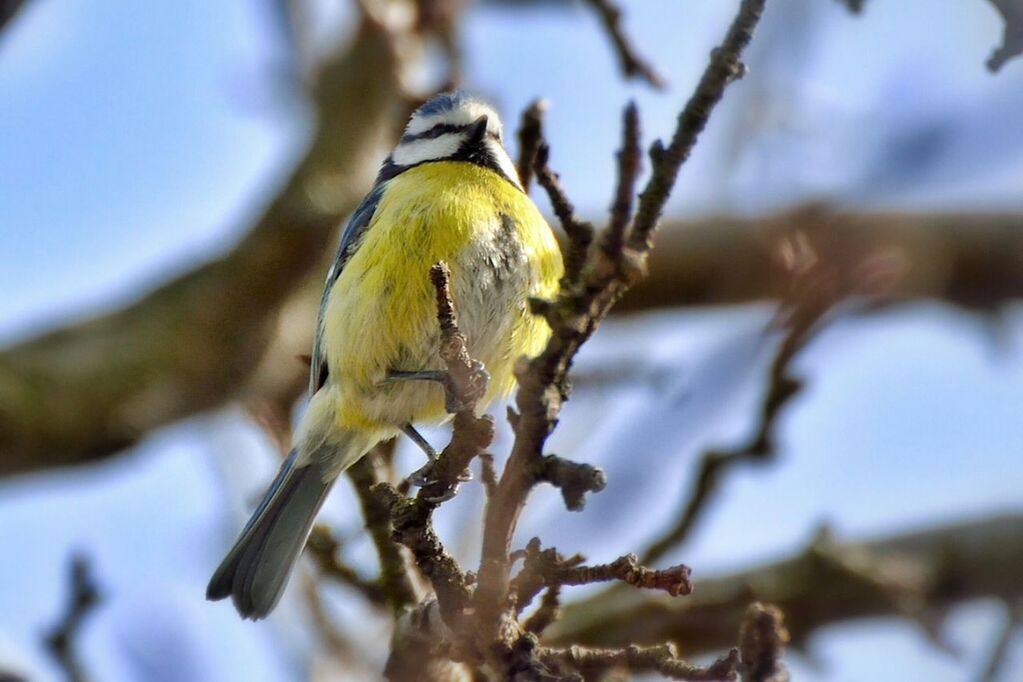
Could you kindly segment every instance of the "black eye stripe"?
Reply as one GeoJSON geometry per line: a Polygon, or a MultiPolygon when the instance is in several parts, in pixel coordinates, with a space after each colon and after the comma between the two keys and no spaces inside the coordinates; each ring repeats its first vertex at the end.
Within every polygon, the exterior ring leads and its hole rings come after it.
{"type": "Polygon", "coordinates": [[[402,143],[426,139],[434,139],[446,134],[463,132],[470,128],[470,125],[458,125],[444,123],[435,125],[427,130],[422,132],[410,135],[406,134],[401,139],[402,143]]]}
{"type": "MultiPolygon", "coordinates": [[[[473,123],[462,125],[458,125],[445,123],[441,123],[433,126],[425,131],[411,135],[407,134],[401,138],[400,143],[404,143],[427,139],[434,139],[446,134],[466,132],[473,127],[473,123]]],[[[487,130],[487,136],[493,139],[500,141],[500,137],[497,133],[487,130]]]]}

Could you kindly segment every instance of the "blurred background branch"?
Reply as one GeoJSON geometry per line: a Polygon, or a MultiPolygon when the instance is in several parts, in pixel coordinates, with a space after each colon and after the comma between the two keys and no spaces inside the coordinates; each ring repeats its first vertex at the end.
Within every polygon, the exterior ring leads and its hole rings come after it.
{"type": "Polygon", "coordinates": [[[48,333],[0,353],[0,476],[103,458],[131,445],[150,430],[217,405],[236,395],[263,355],[282,305],[321,261],[338,225],[361,197],[370,180],[365,171],[393,131],[391,121],[402,98],[398,83],[399,62],[389,28],[367,15],[350,47],[324,62],[312,94],[319,122],[306,154],[244,239],[229,253],[162,286],[125,309],[48,333]]]}
{"type": "Polygon", "coordinates": [[[11,21],[22,8],[24,4],[24,0],[0,0],[0,32],[6,27],[7,23],[11,21]]]}
{"type": "MultiPolygon", "coordinates": [[[[686,335],[660,337],[664,318],[694,319],[706,314],[703,310],[688,316],[650,316],[648,326],[633,320],[620,322],[621,329],[643,331],[650,346],[630,337],[618,366],[615,358],[582,361],[581,376],[600,388],[581,400],[609,398],[607,411],[583,413],[586,436],[571,435],[554,448],[587,460],[579,464],[541,452],[535,480],[565,481],[555,469],[575,465],[574,476],[591,482],[565,498],[569,508],[577,507],[583,492],[608,488],[599,496],[642,511],[626,523],[649,532],[655,508],[667,528],[660,542],[653,540],[644,561],[666,556],[676,563],[682,558],[695,567],[695,594],[677,600],[624,587],[610,587],[573,603],[562,603],[561,583],[572,584],[596,577],[667,586],[672,593],[688,592],[688,569],[682,565],[660,571],[639,565],[630,555],[603,564],[623,552],[620,548],[600,554],[617,540],[618,531],[603,527],[622,520],[598,514],[597,523],[572,539],[599,561],[580,567],[581,557],[562,558],[553,548],[513,552],[506,556],[509,565],[525,556],[525,566],[511,581],[523,603],[515,605],[514,655],[520,661],[546,661],[563,672],[586,668],[587,673],[617,675],[622,664],[681,675],[728,676],[741,669],[747,679],[780,680],[787,674],[779,659],[790,636],[797,652],[804,651],[810,636],[830,624],[874,617],[896,618],[919,624],[936,643],[950,608],[980,598],[1006,602],[1007,621],[991,637],[980,680],[1010,674],[1014,634],[1019,632],[1020,587],[1015,568],[1023,564],[1023,519],[1015,509],[1013,514],[892,535],[859,542],[837,542],[824,531],[804,549],[782,559],[750,567],[761,535],[781,536],[772,513],[784,506],[782,499],[760,499],[753,518],[733,536],[713,525],[720,517],[709,511],[719,496],[724,502],[729,485],[741,481],[743,468],[728,464],[753,461],[780,463],[772,471],[788,471],[792,443],[804,432],[786,428],[785,417],[803,409],[813,391],[798,392],[805,376],[811,383],[822,377],[808,375],[797,365],[830,337],[832,318],[850,311],[860,314],[931,300],[1004,322],[1023,295],[1023,217],[1017,203],[987,204],[977,187],[980,200],[954,211],[940,210],[955,200],[899,203],[897,193],[913,184],[946,138],[935,136],[915,119],[903,123],[903,136],[890,145],[887,130],[874,134],[874,126],[889,119],[856,119],[857,145],[869,139],[884,152],[867,163],[873,190],[894,179],[903,183],[880,198],[861,194],[823,191],[808,176],[820,168],[803,156],[806,149],[828,148],[819,142],[788,145],[796,137],[831,137],[851,125],[819,112],[818,128],[798,133],[763,153],[756,145],[805,124],[791,109],[815,99],[802,90],[823,85],[809,76],[817,65],[813,48],[824,27],[824,5],[847,27],[851,24],[833,1],[808,0],[803,4],[772,4],[790,13],[774,16],[774,33],[761,32],[754,50],[754,70],[719,117],[728,122],[728,105],[745,112],[731,121],[732,153],[709,190],[719,202],[711,204],[718,215],[699,214],[685,194],[658,230],[657,245],[646,261],[648,277],[635,285],[615,308],[615,315],[718,307],[764,301],[778,308],[772,330],[784,329],[783,340],[772,357],[758,357],[770,366],[764,386],[751,390],[750,429],[737,447],[706,449],[699,426],[672,431],[667,423],[700,407],[697,403],[730,402],[735,396],[714,397],[722,371],[707,371],[708,380],[701,384],[679,368],[679,362],[703,362],[680,353],[661,366],[657,343],[686,345],[700,334],[682,321],[686,335]],[[779,147],[796,158],[791,181],[799,190],[776,202],[753,200],[754,210],[736,197],[725,197],[734,186],[723,177],[744,174],[741,162],[757,156],[755,195],[772,195],[773,183],[760,172],[794,162],[779,147]],[[743,551],[739,572],[707,577],[701,561],[691,560],[686,551],[702,552],[708,539],[693,529],[709,528],[710,542],[743,551]],[[633,425],[624,446],[600,439],[616,430],[613,421],[631,419],[630,396],[652,389],[643,400],[643,411],[661,419],[648,434],[633,425]],[[674,488],[659,496],[635,485],[640,476],[646,487],[683,469],[692,474],[681,486],[692,485],[692,495],[679,501],[674,488]],[[680,382],[696,397],[681,411],[666,394],[680,382]],[[618,381],[618,374],[630,374],[658,373],[657,381],[641,387],[618,381]],[[606,479],[600,468],[620,453],[632,462],[606,479]],[[684,663],[700,652],[722,656],[707,669],[684,663]],[[538,578],[537,562],[543,552],[554,558],[558,570],[538,578]],[[869,208],[886,205],[915,207],[901,212],[869,208]],[[782,54],[772,70],[768,58],[773,48],[782,54]],[[530,600],[541,602],[530,614],[523,611],[530,600]],[[648,447],[659,448],[661,461],[647,454],[648,447]],[[834,202],[813,202],[819,196],[835,196],[834,202]],[[738,642],[743,652],[722,653],[738,642]],[[824,280],[807,277],[807,272],[826,275],[824,280]],[[836,306],[851,297],[857,305],[836,306]],[[698,453],[708,453],[700,470],[698,453]],[[1011,207],[1003,211],[992,209],[993,205],[1011,207]],[[788,207],[763,210],[763,205],[788,207]]],[[[607,56],[610,41],[623,75],[655,86],[667,86],[650,64],[676,65],[672,34],[655,41],[639,20],[649,10],[641,3],[590,0],[586,2],[491,0],[471,4],[462,0],[420,0],[354,3],[352,33],[324,31],[320,4],[303,0],[272,1],[274,20],[286,24],[287,48],[302,68],[287,72],[307,96],[316,121],[306,148],[278,190],[258,195],[261,207],[236,246],[215,260],[188,267],[192,269],[119,309],[91,319],[67,321],[61,328],[0,350],[0,479],[75,464],[95,462],[144,448],[130,448],[155,429],[224,405],[241,403],[251,421],[260,422],[277,447],[288,447],[291,414],[307,383],[304,356],[308,352],[323,275],[337,228],[366,189],[380,158],[395,136],[397,125],[423,93],[459,84],[463,79],[502,106],[526,102],[540,91],[556,92],[554,119],[545,123],[555,133],[554,148],[576,163],[590,164],[601,141],[588,127],[599,119],[595,108],[639,91],[651,130],[666,126],[665,105],[650,88],[614,91],[611,83],[600,80],[592,92],[557,92],[562,70],[578,81],[577,66],[607,56]],[[523,15],[510,13],[525,6],[566,8],[594,32],[595,50],[586,54],[562,32],[557,43],[570,58],[560,65],[524,36],[509,59],[513,64],[489,91],[477,70],[494,65],[476,60],[483,49],[501,45],[499,24],[514,16],[516,31],[523,15]],[[559,137],[570,128],[586,131],[563,146],[559,137]],[[480,20],[480,6],[499,15],[480,20]],[[586,10],[594,10],[601,22],[587,21],[586,10]],[[559,110],[572,114],[559,120],[559,110]],[[527,85],[516,82],[522,73],[527,85]]],[[[338,528],[319,527],[309,547],[319,569],[303,586],[302,615],[311,617],[317,640],[329,649],[328,673],[309,665],[308,678],[327,679],[379,669],[387,653],[383,628],[393,633],[385,675],[393,679],[469,679],[474,673],[461,657],[466,652],[444,648],[452,640],[437,602],[426,594],[431,567],[418,568],[409,551],[395,541],[390,502],[406,500],[407,483],[389,498],[377,494],[399,480],[394,441],[376,450],[348,472],[356,492],[338,528]],[[357,673],[348,668],[353,659],[358,661],[357,673]]],[[[433,517],[428,532],[436,542],[426,559],[448,562],[458,569],[450,574],[456,592],[472,593],[480,577],[454,563],[479,549],[465,519],[478,516],[464,511],[485,496],[467,485],[459,499],[433,517]],[[458,538],[449,537],[451,516],[461,517],[458,538]]],[[[887,444],[858,452],[854,472],[844,468],[842,481],[860,476],[879,486],[899,487],[899,503],[915,494],[899,476],[882,482],[883,458],[904,445],[887,444]]],[[[994,0],[970,3],[995,8],[1004,24],[1004,44],[992,57],[991,67],[1000,67],[1023,46],[1020,30],[1023,2],[994,0]]],[[[544,107],[538,99],[523,129],[519,168],[532,172],[543,134],[540,117],[544,107]]],[[[131,548],[120,568],[128,576],[150,570],[145,558],[158,555],[166,534],[154,533],[148,516],[141,522],[152,545],[131,548]]],[[[969,415],[954,415],[964,429],[1010,402],[1003,398],[971,401],[969,415]]],[[[924,406],[908,406],[905,428],[915,439],[936,417],[924,406]]],[[[502,459],[480,454],[488,497],[499,488],[497,473],[502,459]]],[[[839,0],[866,23],[886,8],[863,0],[839,0]]],[[[524,523],[533,535],[540,526],[545,544],[560,528],[541,512],[524,523]]],[[[22,2],[0,2],[0,27],[10,31],[22,2]]],[[[964,163],[960,177],[976,175],[978,186],[1013,166],[984,168],[990,176],[964,163]]],[[[263,626],[295,635],[285,601],[281,613],[263,626]]],[[[851,400],[865,403],[884,396],[888,386],[872,384],[851,400]]],[[[581,190],[593,196],[602,185],[593,168],[585,168],[581,190]]],[[[997,447],[982,468],[989,480],[1002,476],[997,447]]],[[[193,505],[200,493],[161,482],[162,487],[193,505]]],[[[248,506],[248,483],[238,476],[223,476],[248,506]]],[[[214,629],[198,635],[215,642],[234,625],[218,621],[214,629]]],[[[979,117],[985,128],[1000,130],[995,146],[1009,148],[1007,131],[979,117]]],[[[221,461],[244,467],[256,461],[239,455],[237,448],[221,461]]],[[[21,571],[17,556],[38,554],[34,529],[32,552],[13,550],[10,565],[21,571]]],[[[131,626],[173,622],[173,611],[162,618],[137,619],[131,626]]],[[[72,636],[82,618],[75,615],[74,598],[66,622],[72,636]]],[[[829,432],[825,454],[833,458],[842,444],[829,432]]],[[[886,97],[880,106],[886,116],[898,112],[900,104],[886,97]]],[[[229,451],[218,447],[201,448],[189,465],[208,459],[208,451],[229,451]]],[[[775,495],[765,472],[758,472],[757,485],[775,495]]],[[[706,10],[693,3],[686,8],[686,21],[706,10]]],[[[1018,100],[982,101],[994,111],[1018,100]]],[[[50,510],[32,515],[33,522],[45,523],[52,515],[50,510]]],[[[853,58],[857,69],[869,62],[861,49],[853,58]]],[[[834,97],[827,102],[845,112],[850,103],[834,97]]],[[[730,327],[743,311],[733,311],[719,328],[730,327]]],[[[685,83],[686,69],[672,70],[673,81],[685,83]]],[[[756,362],[733,352],[727,363],[756,362]]],[[[693,180],[707,181],[696,158],[693,180]]],[[[565,186],[572,187],[571,163],[565,163],[565,186]]],[[[81,673],[79,664],[70,658],[69,678],[81,673]]],[[[1009,72],[988,79],[997,85],[1013,77],[1009,72]]],[[[179,603],[201,599],[198,587],[179,603]]],[[[743,72],[738,67],[726,69],[727,81],[743,72]]],[[[981,56],[965,60],[980,73],[981,56]]],[[[290,665],[300,658],[284,643],[290,665]]],[[[628,175],[634,179],[642,172],[638,160],[628,175]]],[[[174,579],[184,582],[180,565],[173,566],[174,579]]],[[[949,394],[967,393],[974,388],[956,386],[949,394]]],[[[897,82],[917,82],[915,70],[897,82]]],[[[593,198],[578,202],[593,212],[593,198]]],[[[123,516],[123,501],[109,503],[123,516]]],[[[842,359],[829,354],[826,362],[840,365],[842,359]]],[[[976,459],[985,446],[977,435],[976,459]]],[[[938,122],[953,126],[958,122],[951,116],[938,122]]],[[[893,520],[883,528],[900,528],[901,521],[893,520]]],[[[876,418],[866,426],[884,429],[876,418]]],[[[318,655],[301,649],[300,654],[313,659],[318,655]]],[[[848,162],[843,156],[834,165],[845,167],[848,162]]],[[[941,83],[956,79],[941,73],[941,83]]],[[[655,167],[664,152],[654,152],[655,167]]],[[[939,402],[950,402],[952,395],[942,395],[939,402]]],[[[952,462],[958,476],[965,468],[952,462]]],[[[608,77],[619,75],[611,64],[608,77]]],[[[413,540],[424,539],[420,527],[413,540]]],[[[942,112],[953,109],[942,102],[942,112]]],[[[991,502],[985,509],[1000,509],[991,502]]]]}
{"type": "Polygon", "coordinates": [[[82,554],[75,554],[69,563],[68,593],[66,608],[59,621],[46,636],[46,642],[53,656],[57,659],[69,682],[86,682],[92,678],[87,673],[82,663],[79,648],[79,640],[85,620],[100,603],[101,594],[93,576],[89,558],[82,554]]]}
{"type": "MultiPolygon", "coordinates": [[[[92,461],[115,455],[150,430],[236,398],[281,406],[285,413],[304,388],[305,370],[297,358],[308,350],[321,277],[313,272],[336,224],[356,199],[351,183],[329,180],[340,173],[354,172],[373,147],[365,138],[385,137],[391,130],[381,122],[401,98],[394,84],[375,83],[376,97],[335,104],[307,158],[250,235],[229,255],[168,284],[123,310],[57,330],[0,352],[0,476],[92,461]],[[307,192],[328,180],[338,194],[323,204],[307,192]],[[362,140],[345,147],[328,142],[335,126],[362,140]]],[[[632,289],[615,309],[618,313],[677,307],[710,306],[785,299],[793,284],[779,252],[797,234],[846,287],[861,280],[863,263],[885,257],[896,266],[882,293],[886,301],[935,300],[991,314],[1023,296],[1023,216],[1012,214],[898,214],[841,212],[814,204],[764,219],[727,217],[665,222],[649,259],[649,275],[632,289]]],[[[359,63],[386,49],[376,28],[366,27],[347,58],[359,63]]],[[[358,77],[339,64],[338,79],[358,77]]]]}
{"type": "Polygon", "coordinates": [[[1018,566],[1023,565],[1023,515],[1015,514],[983,519],[861,542],[837,543],[825,530],[802,551],[788,558],[717,578],[695,578],[693,594],[684,600],[665,600],[647,592],[615,586],[584,600],[563,607],[563,617],[548,630],[553,642],[576,642],[596,646],[619,646],[627,642],[652,643],[666,640],[686,643],[687,655],[721,650],[731,645],[747,605],[754,600],[775,604],[784,612],[787,627],[796,646],[803,648],[814,630],[838,622],[879,616],[908,618],[922,625],[928,633],[937,633],[945,614],[955,605],[977,598],[995,598],[1011,604],[1023,597],[1023,585],[1018,578],[1018,566]]]}

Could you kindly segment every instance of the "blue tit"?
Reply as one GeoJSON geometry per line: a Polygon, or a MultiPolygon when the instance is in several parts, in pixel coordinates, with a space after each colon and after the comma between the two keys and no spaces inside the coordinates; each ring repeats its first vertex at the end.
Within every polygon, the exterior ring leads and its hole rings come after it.
{"type": "Polygon", "coordinates": [[[379,442],[404,432],[424,445],[413,424],[442,422],[446,417],[443,387],[432,381],[394,381],[396,377],[421,378],[441,368],[435,292],[428,275],[432,265],[442,260],[449,264],[451,289],[470,354],[484,364],[492,379],[481,406],[512,391],[516,359],[540,353],[551,333],[545,320],[530,313],[529,297],[553,298],[564,268],[559,246],[548,224],[523,189],[517,171],[502,143],[502,125],[494,109],[478,99],[460,92],[434,96],[413,113],[396,148],[384,162],[372,189],[351,216],[326,279],[312,353],[308,405],[296,429],[291,452],[237,540],[210,580],[206,598],[216,601],[230,596],[243,618],[264,618],[278,602],[319,510],[337,477],[379,442]]]}

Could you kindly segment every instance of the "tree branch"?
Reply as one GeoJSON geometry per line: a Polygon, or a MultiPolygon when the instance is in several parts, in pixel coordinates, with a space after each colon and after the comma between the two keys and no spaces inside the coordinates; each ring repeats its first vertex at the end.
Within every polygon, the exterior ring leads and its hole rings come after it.
{"type": "Polygon", "coordinates": [[[350,49],[325,63],[313,95],[320,119],[306,155],[245,238],[230,253],[163,286],[121,310],[32,339],[0,353],[0,476],[100,459],[132,444],[153,428],[221,404],[242,388],[242,379],[255,368],[268,343],[277,309],[320,261],[339,222],[353,208],[366,184],[362,179],[383,138],[391,134],[390,112],[400,95],[397,79],[398,61],[388,29],[366,17],[350,49]]]}
{"type": "Polygon", "coordinates": [[[554,548],[542,549],[540,539],[534,537],[523,552],[524,562],[523,568],[511,582],[510,593],[517,612],[521,613],[541,589],[583,585],[613,581],[617,581],[642,589],[663,590],[673,597],[691,594],[690,569],[684,565],[677,565],[664,570],[657,570],[641,565],[635,554],[627,554],[610,563],[595,565],[583,565],[584,558],[578,555],[565,559],[554,548]]]}
{"type": "Polygon", "coordinates": [[[791,274],[791,290],[777,317],[786,330],[769,367],[768,384],[761,403],[756,428],[746,444],[730,450],[711,450],[703,455],[690,493],[676,524],[651,546],[643,555],[643,562],[653,562],[683,543],[707,507],[707,502],[715,492],[723,475],[738,464],[750,462],[765,463],[772,461],[776,454],[774,432],[781,410],[802,390],[803,382],[792,374],[792,364],[798,355],[824,326],[822,321],[830,309],[848,296],[858,292],[856,288],[870,289],[877,278],[875,272],[884,272],[881,267],[871,267],[866,263],[860,264],[861,277],[846,281],[827,263],[821,261],[808,245],[804,236],[798,233],[783,251],[786,266],[791,274]]]}
{"type": "Polygon", "coordinates": [[[934,632],[933,614],[972,599],[994,597],[1012,603],[1023,597],[1023,583],[1019,582],[1017,566],[1023,565],[1023,512],[861,542],[838,544],[823,536],[793,557],[727,576],[696,580],[693,595],[682,601],[663,602],[643,592],[619,588],[563,608],[563,617],[548,630],[552,643],[579,643],[596,646],[622,646],[629,643],[650,644],[666,641],[678,642],[690,655],[729,648],[751,600],[774,604],[784,612],[788,631],[796,645],[803,646],[812,632],[831,623],[884,616],[916,619],[934,632]]]}
{"type": "Polygon", "coordinates": [[[652,175],[640,197],[628,246],[637,251],[649,249],[664,207],[676,183],[679,170],[691,153],[699,136],[705,128],[713,109],[723,96],[726,87],[746,71],[740,60],[741,54],[750,41],[764,8],[765,0],[744,0],[721,45],[713,51],[710,62],[693,94],[679,115],[675,131],[668,147],[664,148],[658,140],[651,148],[652,175]]]}
{"type": "Polygon", "coordinates": [[[821,262],[834,270],[842,282],[853,283],[862,275],[861,264],[884,257],[899,265],[899,271],[883,292],[891,301],[937,300],[974,310],[993,311],[1023,296],[1023,214],[968,213],[950,214],[851,213],[834,211],[825,206],[808,205],[771,216],[749,219],[724,216],[666,223],[658,238],[658,245],[649,258],[647,277],[635,285],[616,308],[616,313],[673,307],[719,305],[785,299],[791,288],[791,271],[779,266],[778,249],[796,234],[802,235],[821,262]]]}
{"type": "MultiPolygon", "coordinates": [[[[548,166],[550,148],[541,140],[534,158],[534,167],[538,183],[542,186],[549,196],[552,207],[562,226],[567,237],[567,243],[564,250],[564,271],[563,286],[570,287],[578,282],[587,259],[589,248],[593,240],[595,231],[592,224],[579,218],[572,203],[560,183],[558,176],[548,166]]],[[[534,306],[534,311],[539,314],[543,313],[534,306]]]]}
{"type": "Polygon", "coordinates": [[[6,29],[8,24],[17,14],[22,8],[25,3],[24,0],[0,0],[0,31],[6,29]]]}
{"type": "Polygon", "coordinates": [[[781,661],[789,636],[784,626],[782,612],[776,607],[755,602],[747,608],[740,630],[740,650],[742,675],[745,682],[788,682],[790,678],[787,669],[781,661]]]}
{"type": "Polygon", "coordinates": [[[648,647],[630,646],[620,649],[598,649],[574,646],[563,649],[553,648],[541,648],[536,651],[537,658],[552,669],[577,670],[588,677],[614,670],[622,670],[635,673],[655,672],[669,679],[691,681],[731,681],[737,679],[738,657],[734,652],[706,667],[692,665],[680,659],[674,646],[669,644],[648,647]]]}
{"type": "MultiPolygon", "coordinates": [[[[569,208],[560,212],[572,241],[567,248],[566,269],[557,301],[533,307],[547,319],[553,334],[541,355],[520,362],[515,371],[519,385],[515,410],[508,413],[516,436],[509,459],[486,508],[478,587],[473,601],[478,621],[477,640],[490,663],[509,672],[521,666],[534,667],[536,659],[529,655],[528,636],[522,635],[515,618],[515,605],[509,601],[509,548],[521,511],[534,484],[546,441],[555,426],[563,401],[568,397],[567,373],[578,349],[593,333],[615,303],[642,272],[644,260],[652,245],[653,232],[682,165],[715,104],[720,100],[726,85],[739,73],[739,55],[745,47],[760,16],[765,0],[744,0],[721,46],[715,51],[695,93],[684,108],[668,151],[655,155],[653,173],[644,190],[622,249],[615,254],[603,249],[588,250],[589,243],[578,237],[586,231],[573,230],[572,211],[551,183],[546,184],[553,204],[569,208]],[[572,254],[588,254],[587,266],[576,269],[572,254]]],[[[618,171],[623,174],[621,159],[628,156],[629,140],[638,136],[634,111],[624,116],[625,141],[618,171]]],[[[545,162],[538,157],[538,176],[542,184],[545,162]]],[[[630,179],[619,177],[620,184],[630,179]]]]}
{"type": "Polygon", "coordinates": [[[421,600],[421,595],[412,578],[410,561],[402,550],[400,545],[392,538],[391,509],[389,499],[376,493],[376,486],[387,482],[381,473],[380,448],[394,447],[394,440],[378,446],[347,470],[346,474],[351,481],[359,500],[366,527],[375,546],[380,567],[379,586],[388,604],[394,613],[421,600]]]}
{"type": "Polygon", "coordinates": [[[100,593],[92,575],[88,559],[83,555],[74,555],[70,564],[70,591],[66,611],[58,623],[45,638],[48,648],[63,668],[69,682],[85,682],[89,679],[76,654],[75,643],[85,619],[100,602],[100,593]]]}
{"type": "Polygon", "coordinates": [[[589,5],[597,12],[604,28],[612,42],[623,73],[628,78],[637,78],[645,81],[654,88],[663,89],[666,85],[664,78],[645,60],[638,53],[626,36],[621,25],[621,9],[611,0],[586,0],[589,5]]]}
{"type": "MultiPolygon", "coordinates": [[[[247,275],[232,255],[226,262],[204,266],[193,287],[189,276],[119,313],[69,327],[0,352],[0,477],[108,458],[155,427],[229,400],[239,390],[249,399],[287,405],[305,388],[303,365],[294,358],[310,348],[321,278],[315,275],[298,300],[289,300],[280,321],[254,303],[268,293],[254,290],[248,303],[220,304],[221,297],[244,296],[247,275]],[[263,332],[231,333],[232,324],[281,327],[261,361],[252,357],[265,341],[263,332]],[[223,287],[217,295],[208,295],[211,287],[223,287]],[[254,372],[247,383],[242,380],[246,372],[254,372]]],[[[630,289],[614,310],[623,313],[662,308],[719,305],[784,299],[791,287],[791,273],[778,265],[777,250],[795,231],[805,236],[814,252],[846,282],[859,278],[861,263],[883,256],[902,265],[884,295],[893,303],[933,299],[980,312],[995,312],[1023,295],[1023,214],[909,214],[836,212],[821,206],[808,206],[765,218],[747,219],[724,217],[666,223],[647,261],[647,276],[630,289]]],[[[274,258],[293,258],[283,243],[297,237],[282,225],[278,232],[259,233],[237,247],[239,251],[280,249],[274,258]]],[[[287,269],[273,288],[296,274],[287,269]]]]}
{"type": "Polygon", "coordinates": [[[1001,16],[1004,22],[1003,37],[1001,45],[997,47],[987,61],[987,68],[994,73],[999,71],[1009,60],[1023,53],[1023,0],[989,0],[1001,16]]]}
{"type": "Polygon", "coordinates": [[[386,603],[387,597],[379,584],[362,578],[355,569],[342,561],[340,557],[341,544],[333,535],[328,527],[318,523],[313,529],[307,542],[305,550],[308,555],[312,557],[323,575],[342,584],[353,588],[372,604],[379,605],[386,603]]]}
{"type": "Polygon", "coordinates": [[[391,512],[394,538],[411,550],[418,566],[431,582],[436,593],[441,615],[450,628],[457,630],[463,626],[462,618],[470,597],[470,580],[444,548],[432,526],[432,514],[441,503],[454,495],[467,467],[492,441],[494,433],[493,419],[488,415],[476,416],[477,401],[485,394],[488,379],[481,365],[469,356],[465,338],[459,330],[456,312],[449,285],[450,274],[444,262],[431,267],[430,277],[437,294],[437,318],[440,329],[440,355],[446,366],[448,377],[445,388],[448,403],[457,407],[451,440],[435,461],[431,474],[432,480],[420,489],[415,498],[405,498],[386,485],[379,485],[374,489],[387,496],[391,512]]]}
{"type": "Polygon", "coordinates": [[[547,107],[547,101],[537,98],[523,111],[517,136],[519,144],[519,155],[517,163],[518,174],[524,191],[528,194],[537,160],[537,155],[543,141],[543,115],[547,107]]]}

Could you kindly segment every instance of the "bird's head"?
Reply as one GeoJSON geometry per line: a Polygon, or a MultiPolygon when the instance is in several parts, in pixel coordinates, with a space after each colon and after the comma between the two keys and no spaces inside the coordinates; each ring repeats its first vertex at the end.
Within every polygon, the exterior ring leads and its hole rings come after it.
{"type": "Polygon", "coordinates": [[[432,161],[459,160],[478,164],[498,172],[515,185],[521,188],[517,171],[502,143],[502,124],[496,111],[488,104],[463,92],[457,91],[436,95],[418,108],[409,119],[401,139],[388,160],[397,172],[407,168],[432,161]]]}

